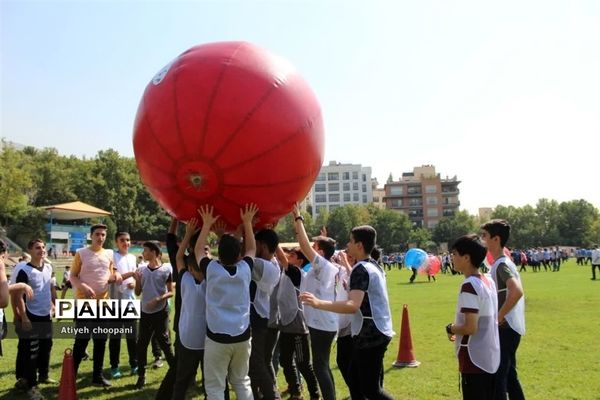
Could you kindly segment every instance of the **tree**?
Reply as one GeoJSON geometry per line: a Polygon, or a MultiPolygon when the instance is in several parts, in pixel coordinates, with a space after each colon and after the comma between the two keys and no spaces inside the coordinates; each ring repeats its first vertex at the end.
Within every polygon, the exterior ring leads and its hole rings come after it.
{"type": "Polygon", "coordinates": [[[381,210],[374,206],[369,206],[368,209],[371,215],[371,224],[377,232],[377,244],[382,247],[385,253],[396,252],[406,247],[411,229],[411,223],[408,217],[404,213],[386,209],[381,210]]]}
{"type": "Polygon", "coordinates": [[[417,227],[410,231],[409,238],[408,240],[410,244],[414,244],[417,248],[428,249],[431,245],[431,232],[425,228],[417,227]]]}
{"type": "Polygon", "coordinates": [[[558,230],[563,240],[561,243],[566,245],[590,247],[594,241],[592,237],[593,230],[592,228],[594,223],[598,218],[598,210],[591,204],[584,200],[573,200],[568,202],[562,202],[559,206],[560,214],[558,224],[558,230]]]}
{"type": "Polygon", "coordinates": [[[3,147],[0,156],[0,224],[8,227],[13,223],[26,215],[31,211],[29,197],[33,188],[34,183],[31,177],[31,165],[22,151],[18,151],[9,146],[3,141],[3,147]]]}
{"type": "Polygon", "coordinates": [[[559,204],[556,200],[540,199],[536,206],[536,214],[538,218],[537,230],[538,234],[537,241],[537,246],[545,246],[554,245],[560,243],[561,239],[558,227],[559,221],[559,212],[560,214],[559,204]]]}
{"type": "Polygon", "coordinates": [[[476,218],[468,213],[469,212],[463,210],[456,213],[451,217],[441,219],[432,232],[432,239],[439,244],[444,243],[449,243],[461,236],[470,233],[477,232],[476,218]]]}
{"type": "Polygon", "coordinates": [[[327,225],[328,235],[336,240],[339,247],[345,247],[349,240],[351,229],[356,226],[368,224],[370,220],[370,216],[367,207],[355,205],[349,205],[337,208],[331,212],[327,225]]]}

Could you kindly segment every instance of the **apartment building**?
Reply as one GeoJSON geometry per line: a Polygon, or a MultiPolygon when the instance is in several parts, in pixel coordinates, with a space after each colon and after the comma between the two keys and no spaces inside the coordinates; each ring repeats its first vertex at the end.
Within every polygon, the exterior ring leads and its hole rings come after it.
{"type": "Polygon", "coordinates": [[[458,184],[461,182],[455,177],[442,179],[433,165],[424,165],[419,167],[415,167],[412,172],[405,172],[399,181],[391,181],[384,185],[385,195],[384,200],[387,208],[403,212],[407,215],[415,226],[430,228],[434,228],[441,218],[453,216],[460,208],[458,184]]]}
{"type": "Polygon", "coordinates": [[[339,163],[335,161],[330,161],[328,165],[323,166],[310,192],[310,202],[312,206],[312,216],[315,217],[324,210],[330,212],[334,210],[338,207],[350,204],[370,204],[373,200],[373,195],[371,175],[371,167],[364,167],[359,164],[351,164],[339,163]]]}

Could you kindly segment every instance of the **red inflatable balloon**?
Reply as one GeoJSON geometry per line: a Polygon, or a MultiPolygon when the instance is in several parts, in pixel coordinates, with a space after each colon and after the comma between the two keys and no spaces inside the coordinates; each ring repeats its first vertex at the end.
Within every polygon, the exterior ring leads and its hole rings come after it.
{"type": "Polygon", "coordinates": [[[153,197],[173,216],[184,221],[197,216],[197,207],[206,204],[213,205],[216,213],[232,228],[240,223],[240,208],[247,203],[255,203],[259,206],[258,227],[273,223],[291,210],[295,202],[302,201],[310,189],[323,163],[324,134],[320,107],[313,92],[290,63],[249,43],[241,42],[221,42],[194,47],[183,53],[160,71],[147,86],[139,106],[134,127],[133,143],[136,162],[143,182],[153,197]]]}

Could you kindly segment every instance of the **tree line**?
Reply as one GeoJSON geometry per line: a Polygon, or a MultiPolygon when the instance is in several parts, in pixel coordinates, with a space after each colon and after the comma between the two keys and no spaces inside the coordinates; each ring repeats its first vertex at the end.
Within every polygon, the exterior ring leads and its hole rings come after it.
{"type": "MultiPolygon", "coordinates": [[[[113,149],[101,150],[92,158],[60,155],[54,148],[37,149],[30,146],[20,150],[3,143],[0,159],[0,224],[10,238],[23,246],[31,237],[46,237],[44,226],[49,219],[41,207],[73,201],[81,201],[111,212],[112,216],[102,219],[109,227],[109,235],[117,230],[129,231],[134,240],[163,238],[171,217],[154,201],[141,182],[134,159],[122,156],[113,149]]],[[[378,208],[373,205],[347,205],[336,209],[329,213],[325,212],[313,219],[308,212],[304,213],[307,232],[317,236],[324,225],[329,235],[336,239],[342,248],[348,242],[350,229],[356,225],[370,224],[378,231],[378,243],[387,252],[405,251],[410,245],[432,250],[466,233],[477,232],[482,221],[465,211],[458,211],[454,216],[441,219],[433,230],[414,225],[406,214],[392,210],[378,208]]],[[[513,226],[509,246],[520,248],[560,245],[589,247],[600,242],[600,214],[597,208],[583,199],[561,202],[541,198],[535,206],[516,207],[499,205],[492,211],[492,218],[504,218],[513,226]]],[[[289,214],[281,220],[276,228],[282,242],[296,242],[292,220],[289,214]]]]}

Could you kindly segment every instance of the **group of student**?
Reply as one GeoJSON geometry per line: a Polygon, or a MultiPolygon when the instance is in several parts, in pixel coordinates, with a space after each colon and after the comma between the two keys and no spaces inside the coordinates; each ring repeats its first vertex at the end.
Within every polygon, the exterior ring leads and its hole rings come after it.
{"type": "MultiPolygon", "coordinates": [[[[177,221],[173,220],[166,239],[170,263],[162,263],[160,242],[150,241],[143,243],[144,266],[137,265],[135,257],[127,252],[131,240],[126,232],[117,232],[115,239],[118,251],[104,249],[108,227],[99,223],[91,227],[91,245],[76,251],[68,279],[77,299],[132,299],[140,295],[141,313],[137,333],[126,338],[131,371],[138,376],[135,386],[140,390],[146,383],[147,350],[151,338],[156,338],[169,366],[156,395],[157,399],[183,399],[200,366],[206,398],[211,399],[228,399],[228,387],[232,388],[238,399],[280,399],[272,356],[279,341],[279,358],[292,400],[302,399],[302,376],[312,399],[336,399],[336,387],[329,363],[333,341],[338,337],[338,364],[353,399],[392,399],[383,389],[383,357],[393,334],[385,277],[382,268],[369,256],[376,243],[376,231],[370,226],[354,227],[346,251],[335,253],[336,241],[323,235],[309,240],[297,205],[293,212],[299,247],[286,251],[280,248],[277,235],[271,228],[253,232],[253,221],[258,211],[255,205],[248,205],[240,211],[244,237],[224,232],[211,207],[199,209],[200,225],[195,218],[187,222],[182,242],[177,244],[177,221]],[[206,241],[211,230],[218,232],[218,259],[211,258],[206,241]],[[170,335],[168,300],[174,296],[174,352],[170,335]]],[[[31,330],[29,321],[46,323],[48,334],[29,335],[19,340],[16,371],[17,385],[31,399],[43,399],[37,383],[51,380],[48,371],[51,346],[51,318],[56,291],[51,282],[52,266],[44,261],[46,254],[45,243],[37,238],[28,245],[32,260],[17,265],[6,288],[12,298],[16,324],[24,331],[31,330]]],[[[88,334],[82,329],[105,323],[114,327],[115,322],[76,319],[77,334],[73,347],[75,375],[86,355],[89,341],[93,341],[93,385],[108,387],[112,384],[102,373],[107,336],[88,334]]],[[[114,371],[113,344],[118,365],[121,338],[111,338],[111,366],[114,371]]],[[[122,326],[136,325],[133,320],[119,320],[122,326]]],[[[0,273],[0,296],[4,285],[0,273]]]]}
{"type": "MultiPolygon", "coordinates": [[[[131,371],[138,376],[135,388],[142,389],[146,383],[147,350],[152,337],[157,340],[169,366],[156,395],[156,399],[183,399],[200,366],[205,394],[208,399],[228,399],[230,386],[238,399],[280,399],[282,395],[277,388],[274,355],[278,343],[279,359],[291,400],[302,400],[303,380],[312,399],[336,399],[336,387],[329,363],[333,341],[337,339],[337,364],[352,399],[393,399],[383,388],[383,357],[394,334],[384,272],[372,254],[376,244],[376,231],[370,226],[353,227],[345,250],[336,252],[336,242],[324,232],[310,242],[297,206],[292,210],[299,247],[285,250],[280,247],[277,235],[271,228],[253,232],[253,222],[258,210],[253,204],[240,209],[244,237],[224,232],[222,223],[210,207],[201,207],[198,218],[187,222],[184,236],[179,244],[176,234],[178,221],[172,220],[166,240],[170,263],[163,263],[160,242],[150,241],[143,244],[144,265],[139,266],[134,256],[128,253],[131,238],[124,232],[117,233],[115,239],[118,251],[104,249],[107,227],[99,223],[91,227],[92,244],[76,252],[69,279],[78,299],[132,299],[140,295],[142,309],[137,333],[126,338],[131,371]],[[218,234],[218,258],[211,258],[207,241],[211,230],[218,234]],[[174,300],[174,351],[170,335],[168,298],[174,300]]],[[[482,236],[468,235],[456,240],[451,249],[452,264],[465,278],[460,290],[455,321],[445,327],[448,339],[455,342],[464,399],[506,399],[524,399],[516,369],[516,353],[521,336],[525,333],[523,289],[516,266],[502,251],[510,235],[510,226],[504,220],[494,220],[482,226],[482,236]],[[494,257],[490,278],[479,270],[488,250],[494,257]]],[[[44,322],[49,327],[56,292],[51,284],[51,266],[45,262],[45,243],[37,238],[28,244],[31,261],[18,264],[8,283],[0,260],[0,307],[5,307],[10,293],[17,324],[23,331],[31,330],[31,323],[44,322]]],[[[19,339],[16,369],[17,384],[32,399],[43,399],[37,387],[38,382],[51,381],[48,371],[52,341],[50,335],[19,339]]],[[[76,374],[85,355],[89,339],[93,340],[93,384],[107,387],[112,384],[102,374],[107,336],[82,334],[76,337],[73,349],[76,374]]],[[[111,367],[118,366],[121,339],[117,337],[111,340],[111,367]]],[[[77,319],[74,324],[79,327],[89,326],[90,321],[77,319]]],[[[136,326],[133,320],[119,320],[122,326],[136,326]]],[[[7,248],[0,244],[0,256],[7,248]]]]}

